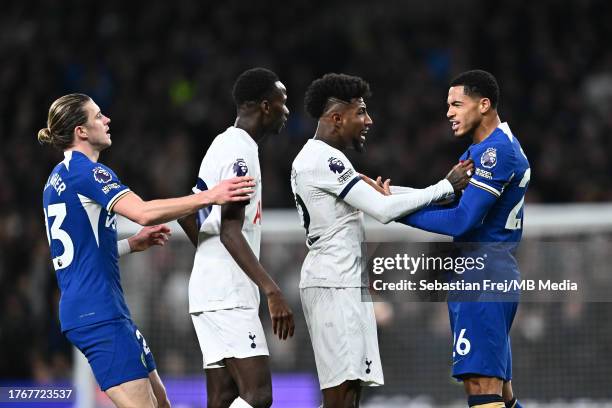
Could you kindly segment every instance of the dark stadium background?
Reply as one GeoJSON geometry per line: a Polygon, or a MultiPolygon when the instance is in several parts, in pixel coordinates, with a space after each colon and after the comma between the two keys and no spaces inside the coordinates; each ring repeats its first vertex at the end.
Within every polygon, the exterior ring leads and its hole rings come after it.
{"type": "MultiPolygon", "coordinates": [[[[3,2],[0,17],[0,185],[0,383],[28,380],[44,382],[71,379],[72,351],[57,327],[58,294],[44,230],[41,195],[45,179],[62,154],[38,145],[35,133],[46,124],[47,107],[60,95],[77,91],[89,94],[111,119],[112,148],[101,157],[130,187],[146,199],[188,194],[205,150],[214,137],[234,122],[235,113],[229,89],[237,75],[252,66],[265,66],[277,72],[288,89],[289,124],[283,133],[266,141],[260,148],[265,210],[294,207],[288,178],[292,159],[316,127],[301,105],[306,85],[326,72],[356,73],[369,81],[374,92],[367,105],[374,121],[365,155],[349,155],[355,166],[366,174],[392,176],[394,184],[425,186],[441,178],[465,148],[466,142],[453,140],[445,117],[447,85],[453,74],[476,67],[494,72],[501,86],[500,114],[519,138],[533,168],[526,204],[612,202],[612,24],[612,3],[604,0],[412,1],[243,1],[203,2],[194,0],[158,1],[11,1],[3,2]]],[[[612,305],[604,303],[527,304],[514,332],[517,391],[522,398],[553,400],[557,398],[610,398],[612,305]],[[554,335],[542,330],[542,322],[553,322],[554,335]]],[[[384,366],[388,385],[374,394],[436,395],[441,387],[450,387],[447,371],[448,337],[443,314],[415,308],[387,328],[381,343],[382,356],[402,364],[384,366]],[[421,359],[417,366],[410,363],[421,355],[433,356],[442,376],[421,359]]],[[[143,307],[151,345],[161,364],[160,374],[199,376],[200,354],[191,331],[187,350],[164,334],[164,324],[174,318],[158,304],[155,290],[166,286],[178,262],[190,270],[191,248],[185,247],[156,258],[167,261],[156,274],[141,276],[143,292],[152,288],[143,307]],[[190,353],[174,358],[168,353],[190,353]]],[[[308,337],[303,334],[278,362],[272,354],[275,373],[314,372],[308,337]]],[[[270,249],[264,259],[274,275],[288,287],[298,280],[284,275],[290,268],[295,276],[300,267],[282,251],[270,249]],[[287,265],[276,266],[275,254],[287,265]]],[[[462,399],[460,387],[440,393],[447,399],[462,399]]],[[[293,296],[295,314],[302,315],[298,299],[293,296]]],[[[293,249],[299,258],[305,249],[293,249]]]]}

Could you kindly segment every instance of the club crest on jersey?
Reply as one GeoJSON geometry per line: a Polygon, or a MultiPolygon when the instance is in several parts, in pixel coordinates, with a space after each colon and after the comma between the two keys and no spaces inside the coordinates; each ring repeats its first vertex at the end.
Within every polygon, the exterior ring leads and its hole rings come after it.
{"type": "Polygon", "coordinates": [[[101,167],[97,166],[99,167],[94,168],[93,171],[94,178],[97,182],[102,183],[107,183],[112,180],[112,175],[105,169],[101,167]]]}
{"type": "Polygon", "coordinates": [[[240,158],[238,158],[233,165],[233,170],[237,177],[238,176],[245,176],[248,172],[248,168],[246,163],[244,159],[240,158]]]}
{"type": "Polygon", "coordinates": [[[496,148],[488,148],[483,154],[481,157],[481,165],[486,168],[493,168],[497,163],[497,159],[496,148]]]}
{"type": "Polygon", "coordinates": [[[341,160],[334,157],[330,157],[328,160],[330,170],[335,173],[341,174],[345,169],[345,167],[341,160]]]}

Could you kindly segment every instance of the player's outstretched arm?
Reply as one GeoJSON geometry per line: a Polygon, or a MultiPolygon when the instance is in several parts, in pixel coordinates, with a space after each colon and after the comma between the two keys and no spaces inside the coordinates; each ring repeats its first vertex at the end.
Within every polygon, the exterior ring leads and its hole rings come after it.
{"type": "Polygon", "coordinates": [[[409,193],[398,195],[383,195],[373,187],[366,183],[357,182],[345,196],[344,201],[353,207],[358,209],[371,216],[380,222],[385,224],[391,221],[415,211],[428,205],[436,201],[452,196],[454,192],[452,185],[448,180],[444,179],[436,184],[423,189],[414,189],[409,193]]]}
{"type": "Polygon", "coordinates": [[[255,184],[252,177],[243,176],[221,181],[217,186],[205,191],[184,197],[144,201],[136,194],[132,192],[126,194],[117,201],[112,210],[141,225],[149,226],[167,222],[183,217],[205,207],[215,204],[220,205],[231,202],[248,201],[253,192],[252,188],[255,184]]]}
{"type": "MultiPolygon", "coordinates": [[[[460,162],[453,167],[446,176],[446,178],[451,184],[456,193],[465,189],[474,171],[474,165],[472,160],[468,159],[460,162]]],[[[376,181],[362,174],[360,174],[361,179],[380,193],[384,195],[399,194],[409,194],[413,193],[415,189],[410,187],[396,186],[390,186],[391,179],[386,179],[383,183],[383,179],[379,176],[376,181]]]]}
{"type": "Polygon", "coordinates": [[[453,237],[462,235],[477,226],[482,220],[496,201],[497,197],[481,189],[472,186],[468,186],[456,207],[449,209],[441,207],[429,207],[416,212],[398,220],[398,222],[431,232],[453,236],[453,237]]]}
{"type": "Polygon", "coordinates": [[[387,179],[383,182],[381,175],[375,181],[369,177],[363,174],[359,174],[359,177],[364,181],[370,186],[380,193],[384,195],[391,195],[392,193],[390,183],[392,179],[387,179]]]}
{"type": "Polygon", "coordinates": [[[274,332],[283,340],[293,336],[295,326],[292,312],[282,293],[279,288],[260,263],[248,244],[242,233],[242,228],[245,216],[245,206],[238,203],[225,204],[221,210],[221,226],[220,237],[221,241],[236,262],[246,274],[266,295],[274,332]]]}

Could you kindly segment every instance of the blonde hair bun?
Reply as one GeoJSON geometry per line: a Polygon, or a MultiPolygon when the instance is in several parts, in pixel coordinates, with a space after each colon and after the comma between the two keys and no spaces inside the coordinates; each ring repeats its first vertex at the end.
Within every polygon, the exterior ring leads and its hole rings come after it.
{"type": "Polygon", "coordinates": [[[47,126],[46,128],[40,129],[37,136],[38,140],[41,144],[45,143],[47,144],[51,144],[52,142],[52,137],[50,129],[47,126]]]}

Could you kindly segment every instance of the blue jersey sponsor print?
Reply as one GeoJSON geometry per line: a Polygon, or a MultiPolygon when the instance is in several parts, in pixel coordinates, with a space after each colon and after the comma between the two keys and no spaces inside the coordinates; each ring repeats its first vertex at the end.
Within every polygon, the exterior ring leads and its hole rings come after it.
{"type": "Polygon", "coordinates": [[[117,200],[130,191],[128,187],[124,186],[110,168],[92,161],[85,155],[76,151],[66,151],[64,160],[53,169],[44,188],[43,195],[43,207],[51,256],[61,294],[59,312],[62,331],[122,317],[129,318],[129,313],[122,290],[118,265],[116,215],[112,209],[117,200]]]}

